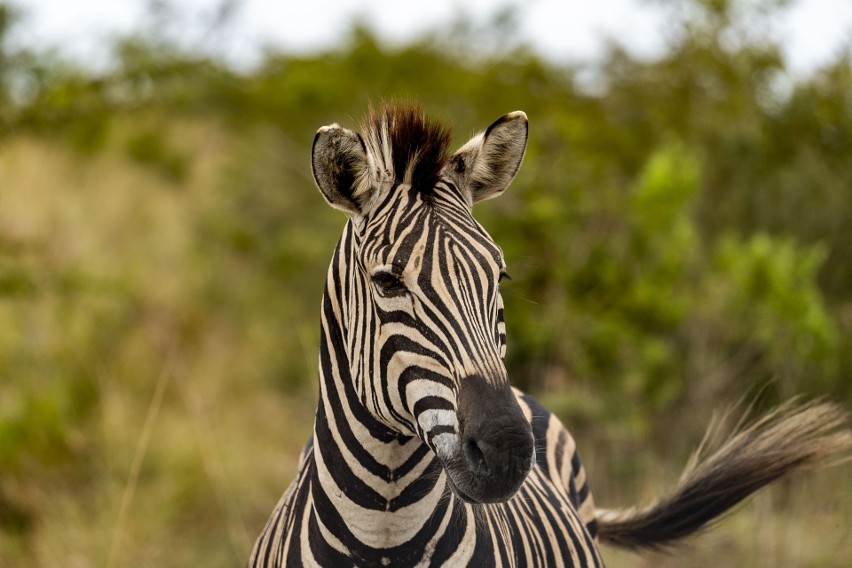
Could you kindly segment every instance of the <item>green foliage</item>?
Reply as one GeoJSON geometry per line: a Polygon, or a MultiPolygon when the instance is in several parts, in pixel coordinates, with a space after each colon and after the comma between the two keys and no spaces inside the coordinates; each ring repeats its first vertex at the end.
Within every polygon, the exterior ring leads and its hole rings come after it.
{"type": "Polygon", "coordinates": [[[797,391],[816,390],[808,382],[815,381],[822,389],[838,380],[836,367],[838,352],[837,326],[827,311],[817,281],[817,274],[825,259],[825,249],[821,246],[803,247],[790,240],[774,239],[764,233],[757,233],[745,241],[730,237],[721,239],[716,248],[714,262],[717,274],[713,284],[726,291],[729,297],[721,312],[741,324],[733,327],[743,342],[759,343],[761,350],[770,361],[775,372],[794,382],[797,391]],[[809,365],[817,365],[809,370],[809,365]]]}
{"type": "Polygon", "coordinates": [[[178,182],[184,179],[187,173],[187,159],[169,147],[165,139],[159,131],[149,130],[132,135],[127,143],[127,152],[130,157],[140,163],[154,168],[158,170],[171,180],[178,182]]]}
{"type": "Polygon", "coordinates": [[[97,390],[91,377],[77,367],[69,345],[61,341],[48,329],[43,328],[44,308],[51,311],[60,319],[53,322],[61,327],[70,335],[75,332],[72,318],[66,317],[75,296],[74,286],[69,281],[70,276],[45,265],[38,246],[32,243],[8,241],[0,236],[0,327],[0,373],[5,379],[0,386],[0,470],[17,471],[29,459],[48,464],[67,458],[73,450],[73,437],[79,434],[79,425],[97,402],[97,390]]]}
{"type": "Polygon", "coordinates": [[[839,355],[836,326],[825,305],[816,279],[825,257],[823,245],[802,246],[789,239],[758,233],[746,240],[702,233],[695,211],[702,175],[697,159],[678,141],[652,154],[629,191],[610,193],[587,217],[568,222],[565,206],[552,198],[523,196],[528,203],[517,226],[509,222],[497,239],[511,244],[511,256],[547,258],[545,263],[526,267],[520,280],[531,284],[520,295],[542,299],[535,307],[515,301],[512,284],[506,287],[510,348],[509,366],[528,387],[557,389],[569,398],[577,382],[589,384],[608,401],[603,407],[593,403],[585,409],[598,420],[607,419],[606,408],[617,408],[619,419],[632,428],[651,430],[668,427],[659,417],[681,406],[704,387],[706,368],[723,368],[739,360],[727,376],[713,378],[719,389],[747,376],[753,386],[772,380],[784,396],[803,391],[817,392],[842,384],[835,365],[839,355]],[[543,249],[540,244],[549,240],[554,244],[543,249]]]}

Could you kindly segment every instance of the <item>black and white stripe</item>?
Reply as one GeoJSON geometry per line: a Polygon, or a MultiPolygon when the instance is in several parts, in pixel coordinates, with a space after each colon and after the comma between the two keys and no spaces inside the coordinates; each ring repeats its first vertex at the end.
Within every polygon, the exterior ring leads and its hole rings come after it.
{"type": "MultiPolygon", "coordinates": [[[[470,214],[473,203],[502,194],[519,168],[526,144],[527,119],[520,111],[504,116],[450,157],[446,154],[448,130],[425,119],[415,106],[393,106],[369,114],[361,135],[334,125],[319,130],[313,149],[313,172],[325,200],[350,216],[329,268],[322,305],[319,374],[320,394],[313,437],[302,454],[298,475],[279,502],[253,550],[249,566],[542,566],[602,566],[596,543],[598,533],[616,543],[637,546],[630,538],[649,528],[642,515],[667,511],[665,504],[635,512],[596,512],[574,440],[559,421],[530,397],[510,387],[503,362],[506,334],[498,282],[507,271],[501,250],[470,214]]],[[[648,547],[666,541],[664,529],[648,533],[648,547]]],[[[706,523],[699,509],[686,534],[706,523]]],[[[711,483],[730,483],[714,471],[711,483]]],[[[679,503],[692,507],[696,499],[683,498],[679,503]]]]}

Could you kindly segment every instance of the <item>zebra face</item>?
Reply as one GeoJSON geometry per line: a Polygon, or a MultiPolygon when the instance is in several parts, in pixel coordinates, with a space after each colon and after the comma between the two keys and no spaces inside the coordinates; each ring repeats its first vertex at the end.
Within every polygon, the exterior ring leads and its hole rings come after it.
{"type": "Polygon", "coordinates": [[[340,294],[340,330],[346,337],[350,376],[357,403],[387,427],[405,437],[416,436],[434,452],[447,475],[448,487],[464,500],[472,502],[502,502],[513,496],[529,473],[535,458],[532,430],[512,391],[502,359],[506,348],[503,309],[498,283],[507,274],[502,252],[470,213],[474,203],[503,193],[520,166],[526,144],[527,120],[521,111],[504,116],[449,158],[444,155],[449,136],[446,130],[427,122],[417,109],[392,107],[370,117],[363,136],[334,125],[320,130],[314,143],[313,167],[318,186],[331,205],[350,213],[350,222],[337,257],[347,264],[345,294],[340,294]]]}

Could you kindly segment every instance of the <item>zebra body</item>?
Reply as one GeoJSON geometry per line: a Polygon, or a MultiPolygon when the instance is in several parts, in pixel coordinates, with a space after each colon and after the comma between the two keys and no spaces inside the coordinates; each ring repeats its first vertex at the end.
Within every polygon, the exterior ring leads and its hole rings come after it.
{"type": "MultiPolygon", "coordinates": [[[[345,518],[351,504],[338,502],[319,481],[316,448],[312,440],[301,455],[298,476],[277,504],[253,553],[250,566],[434,566],[517,567],[602,566],[593,536],[595,531],[594,507],[573,440],[560,422],[530,397],[517,392],[521,406],[531,419],[538,447],[549,447],[550,451],[537,453],[537,463],[516,495],[501,505],[472,505],[453,495],[440,475],[436,475],[432,494],[414,505],[414,511],[381,511],[370,522],[362,511],[352,519],[345,518]]],[[[438,469],[440,465],[431,463],[425,466],[426,472],[438,469]]]]}
{"type": "Polygon", "coordinates": [[[848,434],[830,436],[843,420],[839,412],[825,405],[785,412],[744,431],[693,470],[669,497],[646,509],[604,512],[595,508],[574,440],[560,422],[530,397],[510,387],[503,361],[507,339],[498,282],[507,275],[502,251],[471,215],[473,204],[503,193],[520,167],[526,145],[528,120],[522,111],[507,114],[448,156],[449,131],[425,118],[417,106],[390,106],[369,114],[360,135],[335,125],[319,129],[311,152],[314,177],[327,202],[350,216],[329,267],[322,304],[318,405],[313,436],[302,455],[297,476],[275,508],[253,550],[248,566],[476,566],[602,566],[597,539],[635,548],[662,546],[693,532],[768,481],[849,445],[848,434]],[[812,428],[799,436],[803,424],[812,428]]]}

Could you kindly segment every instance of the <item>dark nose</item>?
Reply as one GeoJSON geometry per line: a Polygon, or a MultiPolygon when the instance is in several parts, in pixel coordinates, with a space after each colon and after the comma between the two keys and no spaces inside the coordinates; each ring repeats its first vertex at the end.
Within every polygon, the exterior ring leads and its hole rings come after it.
{"type": "Polygon", "coordinates": [[[523,414],[513,393],[506,382],[495,386],[481,377],[468,377],[461,388],[459,408],[463,425],[462,436],[462,450],[471,482],[465,490],[472,499],[481,502],[498,502],[507,500],[517,491],[530,471],[534,454],[534,440],[529,422],[523,414]]]}

